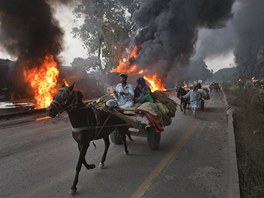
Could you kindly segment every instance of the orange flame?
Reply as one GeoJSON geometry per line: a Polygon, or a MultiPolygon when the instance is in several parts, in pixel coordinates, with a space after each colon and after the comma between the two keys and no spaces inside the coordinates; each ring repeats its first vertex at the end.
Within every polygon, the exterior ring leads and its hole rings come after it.
{"type": "MultiPolygon", "coordinates": [[[[110,72],[117,72],[121,73],[122,72],[129,73],[146,74],[147,72],[147,70],[142,70],[144,69],[139,70],[138,65],[131,63],[131,59],[135,59],[137,55],[138,49],[136,46],[131,52],[129,56],[129,59],[124,59],[122,63],[110,72]]],[[[160,90],[165,90],[164,83],[159,77],[157,74],[152,75],[148,74],[143,77],[147,80],[149,85],[151,89],[151,91],[160,90]]]]}
{"type": "Polygon", "coordinates": [[[70,86],[68,82],[65,80],[63,81],[66,86],[69,87],[70,86]]]}
{"type": "Polygon", "coordinates": [[[57,90],[56,86],[57,84],[57,80],[59,73],[58,66],[54,59],[55,58],[51,55],[47,55],[44,59],[42,64],[38,67],[24,69],[24,75],[25,79],[29,82],[31,86],[34,90],[34,95],[35,101],[36,103],[35,108],[43,108],[47,107],[51,103],[53,95],[55,94],[57,90]]]}
{"type": "Polygon", "coordinates": [[[132,65],[131,67],[131,63],[130,60],[136,58],[138,49],[136,46],[130,53],[129,58],[130,59],[124,59],[122,63],[110,72],[121,72],[132,73],[137,71],[135,70],[139,69],[137,67],[137,65],[132,65]]]}
{"type": "Polygon", "coordinates": [[[145,74],[144,79],[146,79],[149,84],[151,91],[160,90],[165,90],[164,83],[158,76],[159,75],[156,74],[152,75],[146,75],[145,74]]]}
{"type": "Polygon", "coordinates": [[[139,74],[143,74],[144,72],[144,70],[141,70],[137,73],[139,74]]]}

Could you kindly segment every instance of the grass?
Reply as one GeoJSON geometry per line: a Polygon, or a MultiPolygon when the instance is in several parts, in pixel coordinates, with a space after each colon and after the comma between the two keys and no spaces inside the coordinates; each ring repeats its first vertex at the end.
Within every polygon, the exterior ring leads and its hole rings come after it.
{"type": "Polygon", "coordinates": [[[238,163],[239,180],[241,197],[244,198],[255,198],[264,197],[264,107],[263,109],[264,104],[262,96],[258,94],[257,90],[243,89],[234,89],[230,86],[223,85],[223,89],[225,90],[229,104],[233,106],[235,110],[234,115],[234,121],[237,157],[238,163]]]}

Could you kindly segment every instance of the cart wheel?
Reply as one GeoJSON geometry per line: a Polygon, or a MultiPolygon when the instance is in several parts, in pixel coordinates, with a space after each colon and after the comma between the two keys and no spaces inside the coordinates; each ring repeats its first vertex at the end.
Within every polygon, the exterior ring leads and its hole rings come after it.
{"type": "Polygon", "coordinates": [[[201,100],[201,110],[204,110],[204,100],[201,100]]]}
{"type": "Polygon", "coordinates": [[[110,135],[110,138],[113,143],[117,145],[121,145],[123,143],[121,134],[119,132],[116,128],[110,135]]]}
{"type": "Polygon", "coordinates": [[[147,141],[150,149],[153,150],[158,150],[160,144],[161,134],[157,132],[156,131],[153,127],[148,127],[150,128],[147,128],[148,135],[147,137],[147,141]]]}

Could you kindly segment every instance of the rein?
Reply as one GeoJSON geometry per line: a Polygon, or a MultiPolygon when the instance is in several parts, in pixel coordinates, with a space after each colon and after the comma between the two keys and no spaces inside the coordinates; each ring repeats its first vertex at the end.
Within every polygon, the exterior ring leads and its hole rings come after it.
{"type": "Polygon", "coordinates": [[[54,100],[50,103],[55,107],[58,112],[61,112],[66,111],[72,108],[73,104],[72,103],[74,100],[74,94],[71,98],[70,97],[71,101],[67,103],[70,103],[64,107],[63,107],[58,101],[54,100]]]}
{"type": "Polygon", "coordinates": [[[108,125],[102,126],[104,125],[100,126],[89,126],[81,127],[73,128],[72,126],[72,132],[78,133],[86,130],[93,129],[97,129],[102,128],[100,129],[105,128],[114,127],[125,126],[129,126],[129,124],[117,124],[115,125],[108,125]]]}

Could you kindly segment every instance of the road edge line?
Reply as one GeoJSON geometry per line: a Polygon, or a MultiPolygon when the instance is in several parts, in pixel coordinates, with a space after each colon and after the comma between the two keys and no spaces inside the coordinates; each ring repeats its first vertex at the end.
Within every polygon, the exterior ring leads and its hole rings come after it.
{"type": "Polygon", "coordinates": [[[223,93],[226,110],[227,123],[228,141],[228,155],[229,159],[228,160],[229,170],[228,187],[229,185],[228,193],[228,197],[233,198],[240,198],[240,190],[239,184],[238,167],[237,162],[236,147],[235,136],[234,125],[234,121],[233,117],[234,115],[234,111],[233,107],[229,105],[227,100],[226,95],[222,89],[222,93],[223,93]]]}

